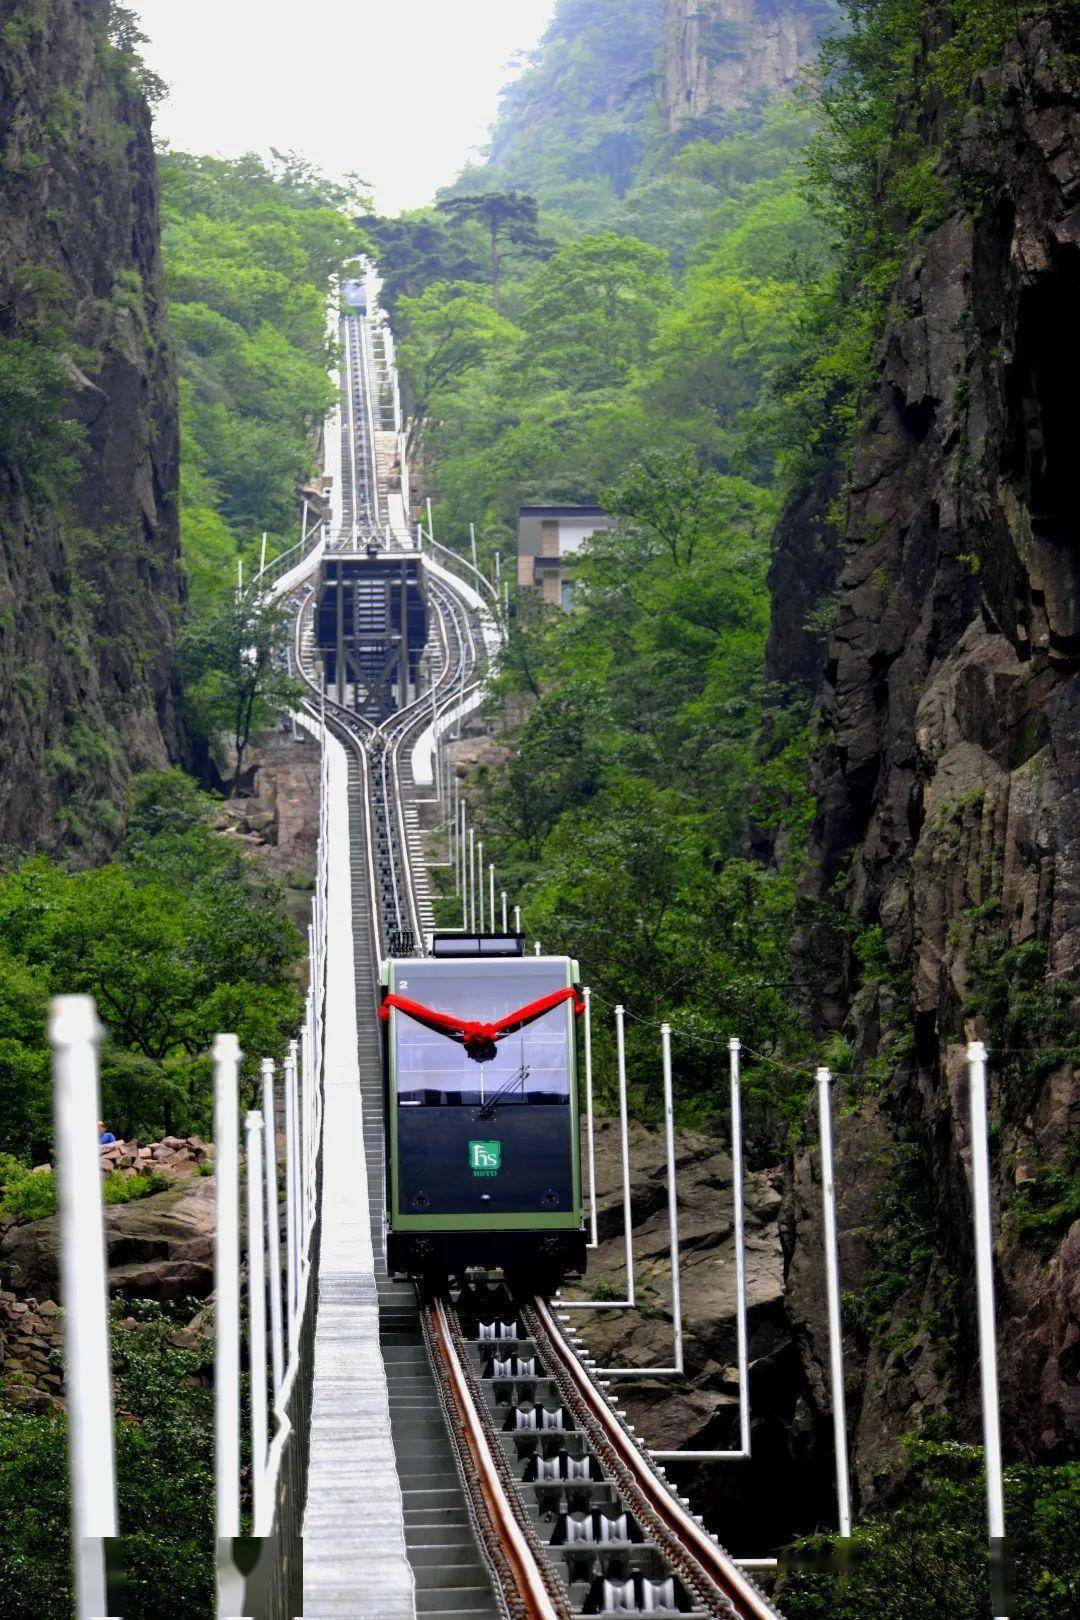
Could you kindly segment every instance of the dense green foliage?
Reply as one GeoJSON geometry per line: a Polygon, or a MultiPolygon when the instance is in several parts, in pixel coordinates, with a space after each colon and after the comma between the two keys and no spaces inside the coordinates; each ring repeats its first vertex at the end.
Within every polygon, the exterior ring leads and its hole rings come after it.
{"type": "Polygon", "coordinates": [[[126,835],[117,859],[99,868],[74,873],[41,855],[0,877],[0,1005],[5,1015],[0,1044],[0,1147],[33,1162],[49,1157],[51,1094],[44,1019],[50,994],[83,992],[94,996],[107,1033],[102,1059],[102,1108],[116,1134],[154,1140],[172,1131],[210,1133],[209,1046],[218,1029],[235,1029],[252,1060],[277,1053],[299,1019],[299,994],[293,970],[300,953],[300,937],[283,910],[280,893],[209,823],[210,805],[179,772],[138,777],[131,790],[126,835]]]}
{"type": "Polygon", "coordinates": [[[229,589],[188,626],[178,646],[178,665],[184,681],[185,710],[191,729],[208,739],[224,733],[231,741],[234,767],[233,792],[240,786],[246,753],[254,733],[290,707],[300,688],[284,667],[280,655],[290,633],[291,616],[287,608],[254,588],[241,595],[229,589]]]}
{"type": "MultiPolygon", "coordinates": [[[[809,1620],[820,1615],[835,1620],[910,1620],[914,1616],[948,1616],[948,1620],[984,1620],[988,1614],[1006,1612],[1016,1620],[1069,1620],[1080,1602],[1080,1569],[1072,1555],[1073,1531],[1080,1506],[1080,1464],[1051,1468],[1013,1467],[1006,1472],[1006,1520],[1009,1527],[1013,1596],[1006,1605],[991,1604],[985,1540],[985,1495],[980,1451],[952,1444],[919,1443],[911,1446],[913,1470],[903,1498],[886,1517],[871,1520],[856,1530],[845,1576],[820,1568],[786,1575],[777,1598],[787,1620],[809,1620]]],[[[835,1542],[821,1537],[800,1549],[809,1562],[838,1552],[835,1542]]]]}
{"type": "MultiPolygon", "coordinates": [[[[56,1174],[50,1169],[31,1170],[13,1156],[3,1153],[0,1157],[0,1220],[22,1222],[37,1220],[53,1215],[60,1206],[56,1174]]],[[[173,1184],[171,1178],[155,1171],[130,1175],[114,1170],[102,1179],[103,1204],[110,1206],[126,1203],[166,1190],[173,1184]]]]}
{"type": "MultiPolygon", "coordinates": [[[[701,469],[692,455],[641,458],[606,498],[620,526],[589,546],[575,574],[575,613],[530,605],[518,618],[501,679],[502,691],[525,707],[509,761],[484,788],[480,804],[486,841],[509,889],[522,897],[529,932],[581,959],[597,997],[626,1004],[635,1018],[630,1037],[636,1075],[656,1074],[656,1025],[666,1016],[676,1023],[681,1094],[711,1095],[717,1057],[733,1028],[753,1047],[800,1042],[788,1009],[787,935],[802,814],[796,793],[772,794],[772,786],[796,787],[805,761],[805,728],[798,723],[760,791],[758,818],[789,827],[789,856],[779,869],[765,869],[744,854],[762,695],[759,672],[767,615],[764,581],[771,501],[757,485],[701,469]]],[[[776,1081],[770,1072],[767,1085],[752,1087],[775,1131],[778,1111],[798,1104],[799,1086],[776,1081]]],[[[638,1102],[641,1113],[655,1107],[657,1090],[650,1081],[638,1102]]]]}
{"type": "Polygon", "coordinates": [[[298,158],[278,158],[271,169],[252,154],[235,162],[168,152],[161,159],[166,280],[171,323],[180,361],[183,462],[181,493],[184,552],[196,607],[204,607],[235,580],[237,554],[255,558],[263,530],[271,536],[271,556],[297,540],[298,489],[313,473],[317,431],[333,397],[327,374],[326,296],[330,279],[364,244],[341,207],[354,199],[354,190],[332,187],[298,158]]]}
{"type": "MultiPolygon", "coordinates": [[[[474,809],[500,873],[522,905],[530,932],[580,957],[598,997],[628,1006],[638,1075],[653,1075],[659,1019],[674,1021],[683,1109],[710,1109],[718,1057],[733,1029],[767,1058],[750,1081],[762,1151],[773,1151],[799,1113],[809,1054],[792,1011],[787,960],[797,869],[809,809],[802,786],[813,740],[803,708],[787,700],[775,715],[769,760],[759,759],[765,694],[761,674],[768,621],[768,541],[797,438],[782,392],[833,275],[828,238],[807,188],[802,157],[815,123],[810,108],[786,98],[751,116],[727,119],[727,133],[652,152],[649,184],[680,185],[678,250],[670,253],[663,229],[631,234],[558,211],[560,191],[539,170],[543,228],[560,243],[545,262],[508,265],[497,316],[482,271],[440,279],[438,254],[461,244],[415,233],[395,237],[396,323],[439,530],[454,539],[476,521],[482,552],[510,565],[517,508],[523,501],[602,501],[619,525],[587,545],[575,569],[571,615],[521,595],[500,685],[512,724],[509,763],[473,784],[474,809]],[[749,858],[750,815],[783,851],[771,867],[749,858]]],[[[647,1114],[657,1099],[648,1079],[638,1104],[647,1114]]],[[[601,1035],[600,1074],[611,1078],[601,1035]]]]}
{"type": "MultiPolygon", "coordinates": [[[[176,1323],[155,1306],[132,1307],[138,1321],[115,1322],[112,1337],[116,1406],[117,1477],[126,1587],[117,1610],[128,1620],[156,1620],[159,1615],[204,1616],[213,1611],[213,1418],[210,1344],[194,1349],[176,1341],[176,1323]]],[[[4,1615],[11,1620],[39,1620],[72,1612],[73,1599],[70,1551],[66,1426],[63,1414],[43,1415],[0,1404],[0,1489],[6,1508],[0,1519],[0,1577],[4,1590],[4,1615]]]]}

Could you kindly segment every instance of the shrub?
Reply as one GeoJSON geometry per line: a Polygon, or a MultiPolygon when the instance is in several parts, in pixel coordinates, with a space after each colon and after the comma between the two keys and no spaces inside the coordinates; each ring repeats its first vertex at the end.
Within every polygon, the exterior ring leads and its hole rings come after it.
{"type": "Polygon", "coordinates": [[[21,1167],[21,1173],[14,1174],[6,1181],[0,1201],[0,1218],[14,1220],[21,1223],[47,1218],[57,1212],[58,1198],[55,1174],[50,1169],[34,1172],[21,1167]]]}
{"type": "Polygon", "coordinates": [[[123,1204],[167,1190],[174,1185],[174,1179],[159,1172],[139,1173],[130,1177],[117,1169],[105,1176],[103,1184],[103,1200],[106,1205],[123,1204]]]}

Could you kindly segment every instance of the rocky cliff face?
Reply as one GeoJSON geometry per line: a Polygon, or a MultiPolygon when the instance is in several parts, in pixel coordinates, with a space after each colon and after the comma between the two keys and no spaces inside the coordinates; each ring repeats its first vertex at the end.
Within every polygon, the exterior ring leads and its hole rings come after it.
{"type": "Polygon", "coordinates": [[[106,40],[106,0],[0,0],[0,410],[6,419],[0,438],[0,845],[56,844],[91,854],[106,847],[115,828],[115,803],[131,771],[164,764],[179,746],[170,672],[174,616],[182,595],[177,517],[178,441],[175,375],[164,322],[158,237],[158,195],[148,110],[127,62],[106,40]],[[70,478],[62,476],[65,456],[74,462],[70,478]],[[78,430],[70,449],[65,422],[78,430]]]}
{"type": "Polygon", "coordinates": [[[835,7],[827,0],[666,0],[663,58],[663,101],[669,129],[674,132],[686,122],[755,107],[768,97],[793,89],[801,72],[814,57],[823,27],[835,18],[835,7]]]}
{"type": "MultiPolygon", "coordinates": [[[[887,1493],[901,1467],[898,1437],[921,1428],[978,1438],[964,1041],[980,1036],[990,1043],[1003,1397],[1008,1453],[1045,1462],[1075,1455],[1080,1438],[1080,1348],[1077,1016],[1080,957],[1080,563],[1071,472],[1080,336],[1080,15],[1064,6],[1027,25],[975,88],[965,125],[942,155],[966,200],[925,233],[905,259],[885,333],[871,417],[855,445],[837,611],[821,695],[825,734],[805,933],[795,953],[822,1028],[844,1028],[854,1048],[838,1129],[844,1287],[854,1295],[848,1345],[856,1480],[864,1507],[887,1493]]],[[[785,1206],[788,1302],[811,1402],[820,1420],[827,1407],[816,1154],[796,1160],[785,1206]]],[[[773,574],[779,601],[802,592],[796,510],[773,574]]],[[[800,676],[775,640],[772,673],[800,676]]]]}

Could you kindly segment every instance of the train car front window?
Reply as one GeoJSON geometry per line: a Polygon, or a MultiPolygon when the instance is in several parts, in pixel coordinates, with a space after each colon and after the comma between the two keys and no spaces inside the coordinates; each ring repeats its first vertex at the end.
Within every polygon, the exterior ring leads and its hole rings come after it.
{"type": "MultiPolygon", "coordinates": [[[[500,1039],[492,1062],[478,1063],[469,1057],[461,1044],[397,1011],[394,1018],[397,1098],[399,1108],[462,1107],[479,1110],[484,1118],[495,1118],[501,1109],[568,1103],[570,1094],[568,1004],[559,1005],[517,1033],[500,1039]]],[[[512,971],[495,973],[471,963],[430,965],[413,963],[395,982],[397,993],[438,1012],[475,1021],[493,1022],[565,985],[565,978],[555,967],[515,965],[512,971]]]]}

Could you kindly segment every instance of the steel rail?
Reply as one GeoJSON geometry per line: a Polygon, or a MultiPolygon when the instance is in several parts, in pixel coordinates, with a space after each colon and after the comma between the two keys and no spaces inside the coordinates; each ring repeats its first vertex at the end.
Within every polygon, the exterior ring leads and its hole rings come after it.
{"type": "Polygon", "coordinates": [[[520,1526],[516,1512],[503,1486],[487,1435],[487,1428],[476,1406],[454,1341],[444,1302],[439,1298],[429,1305],[429,1314],[434,1346],[444,1368],[464,1439],[475,1468],[484,1505],[497,1532],[525,1615],[530,1620],[565,1620],[566,1611],[560,1614],[549,1594],[547,1582],[531,1547],[520,1526]]]}
{"type": "Polygon", "coordinates": [[[573,1349],[568,1345],[547,1301],[537,1296],[531,1305],[546,1333],[563,1370],[656,1515],[691,1556],[709,1579],[733,1604],[741,1620],[778,1620],[779,1612],[742,1569],[685,1507],[666,1482],[657,1477],[647,1458],[616,1415],[604,1395],[592,1381],[573,1349]]]}
{"type": "MultiPolygon", "coordinates": [[[[395,716],[388,751],[393,775],[400,842],[399,846],[415,936],[419,940],[421,935],[414,877],[404,821],[404,794],[401,787],[401,753],[417,729],[426,725],[433,709],[437,719],[456,703],[459,674],[467,671],[469,664],[461,631],[462,622],[468,631],[468,614],[447,589],[437,587],[432,589],[432,598],[437,607],[441,633],[447,646],[450,638],[446,635],[446,614],[452,618],[458,642],[457,661],[453,668],[448,657],[432,692],[426,693],[395,716]],[[445,690],[448,694],[440,701],[438,694],[445,690]]],[[[475,660],[475,643],[469,635],[470,647],[475,660]]],[[[476,679],[468,690],[472,690],[483,683],[476,679]]]]}

